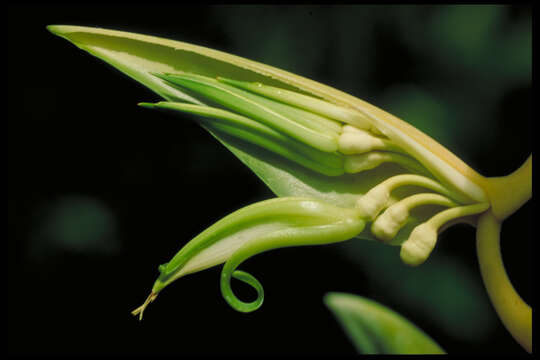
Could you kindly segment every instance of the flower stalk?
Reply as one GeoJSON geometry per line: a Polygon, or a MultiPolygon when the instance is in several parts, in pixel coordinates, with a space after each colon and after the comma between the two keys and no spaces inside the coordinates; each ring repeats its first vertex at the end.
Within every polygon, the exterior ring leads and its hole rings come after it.
{"type": "Polygon", "coordinates": [[[532,156],[531,154],[521,167],[511,174],[505,177],[489,178],[486,188],[492,202],[492,209],[478,218],[477,235],[477,253],[481,274],[490,299],[500,319],[517,342],[528,352],[532,354],[532,308],[526,304],[513,287],[505,269],[500,249],[500,233],[503,220],[519,209],[522,205],[532,197],[532,156]],[[513,196],[505,195],[509,193],[513,196]]]}

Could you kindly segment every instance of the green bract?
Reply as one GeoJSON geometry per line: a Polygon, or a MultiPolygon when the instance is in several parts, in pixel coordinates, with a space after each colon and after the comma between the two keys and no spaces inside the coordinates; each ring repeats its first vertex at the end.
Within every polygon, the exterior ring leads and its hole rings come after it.
{"type": "MultiPolygon", "coordinates": [[[[275,248],[298,245],[323,244],[355,238],[373,239],[401,247],[401,258],[408,265],[418,265],[425,261],[434,247],[439,232],[460,220],[475,224],[477,215],[492,216],[497,225],[530,198],[531,158],[517,173],[504,178],[485,178],[427,135],[385,111],[341,91],[273,67],[222,52],[186,43],[149,36],[103,29],[72,26],[48,26],[49,30],[108,63],[160,95],[165,100],[156,104],[142,103],[145,107],[171,112],[195,115],[197,121],[256,174],[280,199],[267,200],[240,209],[216,223],[189,242],[166,264],[159,267],[161,273],[145,303],[133,313],[140,314],[162,289],[181,276],[224,263],[221,282],[222,293],[230,305],[242,312],[254,311],[262,304],[263,286],[252,276],[235,268],[248,257],[275,248]],[[259,297],[253,303],[244,303],[235,297],[230,287],[231,276],[254,286],[259,297]],[[515,194],[509,199],[506,193],[508,186],[515,194]]],[[[481,234],[490,234],[500,228],[494,226],[481,234]]],[[[530,317],[526,306],[520,306],[519,311],[530,317]]]]}

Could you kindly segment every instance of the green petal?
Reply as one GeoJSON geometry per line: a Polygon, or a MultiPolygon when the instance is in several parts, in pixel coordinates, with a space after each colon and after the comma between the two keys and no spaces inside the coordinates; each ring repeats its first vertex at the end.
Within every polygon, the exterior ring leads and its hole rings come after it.
{"type": "Polygon", "coordinates": [[[222,135],[226,134],[262,147],[319,173],[330,176],[337,176],[344,173],[343,162],[343,156],[336,152],[329,153],[318,150],[297,141],[265,125],[240,115],[224,110],[207,106],[173,102],[160,102],[155,104],[143,103],[138,104],[144,107],[153,108],[174,112],[183,112],[195,114],[203,117],[195,117],[195,120],[200,122],[207,128],[222,135]]]}
{"type": "MultiPolygon", "coordinates": [[[[215,223],[183,246],[169,262],[159,267],[160,275],[154,284],[151,294],[155,297],[162,289],[183,276],[225,263],[221,278],[221,287],[224,298],[234,309],[244,312],[255,311],[262,303],[263,291],[260,283],[252,275],[235,270],[239,265],[248,258],[266,251],[284,247],[308,245],[319,245],[348,240],[356,236],[364,229],[365,223],[359,216],[359,212],[354,209],[340,208],[317,200],[291,197],[292,198],[275,198],[250,205],[236,211],[215,223]],[[258,299],[250,303],[243,302],[234,295],[230,283],[232,276],[254,287],[258,294],[258,299]]],[[[146,302],[136,313],[142,313],[148,302],[146,302]]]]}
{"type": "Polygon", "coordinates": [[[345,218],[352,218],[357,217],[358,212],[353,209],[341,208],[313,199],[290,197],[285,197],[262,201],[245,207],[234,212],[212,225],[184,246],[166,265],[162,273],[162,280],[169,282],[171,277],[180,276],[214,266],[226,261],[244,242],[278,230],[294,227],[302,227],[327,224],[341,221],[345,218]],[[205,253],[201,254],[204,249],[205,253]]]}
{"type": "Polygon", "coordinates": [[[362,129],[371,129],[371,122],[364,115],[319,99],[314,97],[301,94],[295,91],[291,91],[284,89],[270,86],[260,83],[252,83],[228,79],[221,77],[218,80],[237,87],[243,89],[265,96],[272,99],[296,106],[331,119],[350,124],[362,129]]]}
{"type": "Polygon", "coordinates": [[[161,75],[158,76],[174,84],[179,85],[200,94],[233,111],[259,121],[296,139],[323,151],[332,152],[337,150],[337,133],[328,131],[327,127],[302,116],[292,113],[292,108],[284,108],[287,106],[235,88],[206,77],[189,75],[161,75]]]}

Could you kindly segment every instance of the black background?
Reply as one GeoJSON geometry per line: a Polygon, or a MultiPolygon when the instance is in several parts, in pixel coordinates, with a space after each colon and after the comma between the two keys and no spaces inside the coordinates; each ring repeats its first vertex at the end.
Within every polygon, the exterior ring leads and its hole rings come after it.
{"type": "MultiPolygon", "coordinates": [[[[157,266],[170,258],[184,243],[223,216],[240,207],[274,196],[247,168],[195,123],[138,108],[137,101],[158,101],[158,96],[46,30],[48,24],[71,24],[106,27],[167,37],[202,45],[249,57],[238,49],[239,40],[223,29],[231,22],[242,22],[252,11],[250,22],[268,24],[268,17],[295,13],[301,23],[304,16],[323,18],[334,11],[334,7],[285,7],[266,13],[255,8],[142,5],[74,6],[58,4],[54,5],[9,5],[7,13],[7,83],[8,161],[7,322],[9,354],[22,355],[92,354],[101,355],[334,354],[355,354],[355,350],[321,300],[326,291],[350,292],[373,298],[407,316],[440,343],[449,353],[524,353],[497,320],[484,338],[473,340],[455,339],[420,311],[414,312],[380,290],[358,264],[342,253],[346,245],[280,250],[259,255],[242,265],[263,282],[266,294],[265,304],[253,314],[240,314],[231,309],[220,296],[218,267],[185,278],[166,289],[148,309],[141,324],[129,312],[143,302],[157,274],[157,266]],[[66,199],[98,201],[114,219],[113,245],[85,249],[39,246],[35,244],[51,211],[66,199]]],[[[507,94],[496,103],[496,116],[489,120],[492,143],[458,154],[485,176],[504,175],[517,168],[531,151],[531,82],[508,87],[507,94]]],[[[336,81],[332,70],[339,62],[328,48],[318,66],[302,73],[302,57],[288,69],[332,85],[378,104],[376,97],[394,82],[404,81],[402,72],[424,58],[394,56],[399,44],[383,23],[377,33],[384,43],[373,50],[377,65],[370,74],[371,85],[358,92],[348,83],[336,81]]],[[[532,303],[532,285],[531,202],[505,223],[503,251],[509,274],[519,293],[532,303]]],[[[439,252],[460,257],[479,283],[474,247],[474,229],[459,226],[448,230],[442,239],[464,238],[468,241],[441,242],[439,252]]],[[[516,7],[507,9],[509,22],[532,16],[529,7],[516,7]]],[[[269,28],[251,28],[245,38],[252,41],[269,28]]],[[[407,77],[437,77],[441,74],[417,71],[407,77]]],[[[240,296],[251,297],[253,293],[236,283],[240,296]]],[[[422,9],[429,18],[431,9],[422,9]]]]}

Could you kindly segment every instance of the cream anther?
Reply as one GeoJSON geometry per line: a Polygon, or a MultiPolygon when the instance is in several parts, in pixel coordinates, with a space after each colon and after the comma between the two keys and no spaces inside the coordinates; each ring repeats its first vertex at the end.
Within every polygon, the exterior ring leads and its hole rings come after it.
{"type": "Polygon", "coordinates": [[[365,131],[358,129],[355,131],[347,131],[346,133],[344,128],[344,132],[340,136],[338,142],[338,150],[342,153],[347,155],[358,154],[366,153],[373,150],[379,150],[388,148],[387,141],[383,139],[376,137],[365,131]]]}
{"type": "Polygon", "coordinates": [[[393,239],[406,222],[410,214],[407,205],[402,203],[396,203],[386,209],[384,213],[377,217],[371,227],[371,231],[378,239],[386,242],[393,239]]]}
{"type": "Polygon", "coordinates": [[[374,220],[380,212],[387,205],[390,195],[390,191],[389,187],[385,186],[376,186],[369,191],[356,202],[356,208],[360,210],[362,217],[368,220],[374,220]]]}
{"type": "Polygon", "coordinates": [[[344,171],[348,173],[356,173],[372,169],[384,163],[389,162],[395,163],[408,170],[414,173],[426,174],[427,170],[416,160],[405,155],[393,152],[381,151],[372,151],[367,153],[362,154],[346,155],[344,158],[344,171]]]}
{"type": "Polygon", "coordinates": [[[370,152],[363,154],[346,156],[344,162],[344,168],[345,172],[350,173],[356,173],[367,170],[372,169],[378,166],[382,163],[386,161],[392,161],[387,154],[379,152],[370,152]]]}
{"type": "Polygon", "coordinates": [[[417,266],[423,263],[428,257],[432,251],[436,243],[437,237],[437,229],[429,222],[421,224],[414,228],[409,237],[401,246],[400,257],[405,264],[412,266],[417,266]]]}
{"type": "Polygon", "coordinates": [[[358,133],[362,133],[366,131],[360,130],[362,129],[351,125],[346,125],[348,124],[344,125],[343,124],[342,131],[344,133],[349,133],[347,132],[358,133]]]}
{"type": "Polygon", "coordinates": [[[431,190],[439,192],[447,196],[451,196],[451,194],[445,187],[433,180],[419,175],[404,174],[391,177],[378,184],[357,200],[356,207],[361,210],[366,219],[370,220],[374,220],[380,211],[386,207],[390,197],[390,192],[394,190],[395,188],[408,185],[425,187],[431,190]]]}
{"type": "Polygon", "coordinates": [[[426,222],[415,227],[406,241],[402,245],[400,255],[404,263],[414,266],[419,265],[425,261],[433,249],[435,245],[437,237],[437,233],[444,224],[452,220],[463,217],[484,212],[489,208],[489,203],[478,203],[473,205],[461,206],[457,206],[440,212],[426,222]]]}
{"type": "Polygon", "coordinates": [[[385,241],[389,241],[395,237],[398,232],[406,223],[412,209],[422,205],[437,205],[449,207],[457,206],[458,204],[444,196],[438,194],[428,193],[423,193],[410,196],[390,206],[376,219],[371,228],[372,233],[381,240],[385,241]]]}

